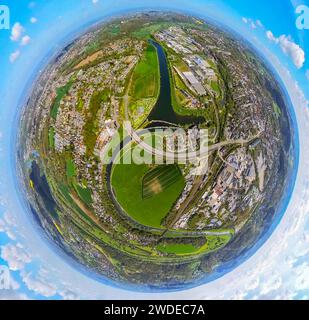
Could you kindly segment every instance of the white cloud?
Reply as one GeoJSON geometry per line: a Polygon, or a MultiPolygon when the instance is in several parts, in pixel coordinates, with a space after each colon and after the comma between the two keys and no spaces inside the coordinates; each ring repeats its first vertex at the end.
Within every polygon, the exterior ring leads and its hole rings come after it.
{"type": "MultiPolygon", "coordinates": [[[[55,272],[40,266],[39,270],[34,272],[30,272],[27,270],[31,267],[31,263],[34,262],[32,255],[30,255],[24,246],[19,243],[12,243],[12,242],[0,247],[0,257],[7,262],[9,269],[13,271],[18,271],[22,281],[29,290],[39,295],[49,298],[59,294],[63,299],[70,300],[75,300],[80,299],[77,293],[68,286],[61,282],[57,284],[54,283],[54,274],[55,272]]],[[[21,228],[17,223],[15,215],[10,213],[10,211],[6,211],[0,220],[0,232],[4,232],[12,238],[11,234],[15,228],[21,228]]],[[[27,299],[27,296],[17,291],[15,293],[10,291],[20,289],[20,284],[16,282],[11,273],[10,290],[7,290],[0,292],[0,299],[27,299]]],[[[19,237],[21,234],[19,231],[18,233],[19,237]]]]}
{"type": "Polygon", "coordinates": [[[267,31],[266,32],[266,36],[268,39],[277,43],[277,38],[275,38],[275,37],[271,31],[269,30],[267,31]]]}
{"type": "Polygon", "coordinates": [[[0,291],[3,290],[17,290],[20,288],[20,284],[17,282],[15,280],[12,274],[7,266],[0,265],[0,291]]]}
{"type": "Polygon", "coordinates": [[[21,45],[24,46],[30,43],[31,38],[29,37],[31,36],[25,35],[26,36],[22,37],[21,41],[21,45]]]}
{"type": "MultiPolygon", "coordinates": [[[[305,53],[303,49],[297,44],[293,41],[291,37],[283,34],[276,38],[272,32],[273,31],[267,30],[266,33],[266,37],[271,41],[280,46],[281,49],[284,54],[291,58],[295,66],[299,69],[304,65],[305,59],[305,53]]],[[[249,24],[252,29],[256,29],[258,27],[265,29],[261,21],[257,20],[253,21],[251,18],[247,18],[243,17],[242,20],[244,23],[249,24]]]]}
{"type": "Polygon", "coordinates": [[[305,290],[309,288],[309,267],[308,263],[303,263],[294,270],[295,271],[297,275],[295,283],[295,288],[298,290],[305,290]]]}
{"type": "Polygon", "coordinates": [[[264,27],[261,21],[259,19],[257,20],[256,21],[256,25],[261,28],[263,28],[264,27]]]}
{"type": "Polygon", "coordinates": [[[242,21],[246,24],[248,24],[252,29],[256,29],[258,27],[263,28],[263,25],[261,21],[259,20],[254,21],[254,20],[250,18],[242,17],[242,21]]]}
{"type": "Polygon", "coordinates": [[[34,277],[31,273],[23,272],[21,272],[22,279],[25,284],[29,290],[33,291],[37,294],[41,295],[45,297],[52,297],[56,295],[57,294],[57,290],[55,286],[51,284],[49,284],[38,276],[34,277]]]}
{"type": "Polygon", "coordinates": [[[279,38],[280,47],[285,54],[292,58],[292,60],[295,66],[299,69],[302,67],[305,61],[305,53],[303,49],[298,45],[291,40],[290,37],[284,36],[286,35],[281,35],[279,38]]]}
{"type": "Polygon", "coordinates": [[[59,295],[61,295],[64,300],[80,300],[80,298],[73,292],[69,290],[65,290],[60,292],[59,291],[59,295]]]}
{"type": "Polygon", "coordinates": [[[272,274],[264,280],[264,281],[260,286],[260,294],[262,295],[266,295],[273,291],[275,291],[279,289],[281,287],[282,283],[282,277],[277,274],[272,274]]]}
{"type": "Polygon", "coordinates": [[[31,23],[33,24],[37,22],[39,20],[35,17],[31,17],[30,20],[31,23]]]}
{"type": "MultiPolygon", "coordinates": [[[[294,193],[297,197],[290,206],[281,222],[272,236],[258,252],[245,263],[227,275],[218,280],[201,287],[192,290],[192,295],[188,292],[180,293],[176,297],[182,297],[190,295],[190,297],[214,298],[218,297],[227,299],[239,297],[240,298],[261,298],[261,290],[269,298],[289,298],[295,296],[296,290],[309,289],[308,279],[309,275],[308,270],[308,266],[304,264],[297,268],[290,266],[309,251],[308,239],[300,231],[305,227],[307,221],[307,230],[303,230],[308,235],[309,202],[308,197],[309,185],[305,185],[303,181],[308,180],[309,176],[303,177],[307,170],[300,170],[298,187],[294,193]],[[245,272],[248,270],[253,270],[249,275],[245,272]],[[277,273],[269,272],[277,269],[277,273]],[[307,193],[303,192],[307,189],[307,193]]],[[[102,295],[102,298],[106,296],[105,292],[114,296],[121,296],[121,290],[116,292],[110,288],[91,283],[87,286],[88,282],[82,281],[82,276],[77,277],[75,272],[72,272],[72,280],[59,268],[57,278],[52,270],[51,277],[54,275],[56,279],[49,279],[49,283],[53,283],[57,281],[70,281],[73,288],[80,291],[78,293],[91,297],[95,294],[102,295]],[[78,288],[79,285],[83,289],[78,288]]],[[[308,129],[309,117],[309,110],[302,107],[307,103],[303,94],[297,84],[295,83],[293,87],[286,82],[287,88],[295,91],[292,103],[296,110],[300,115],[299,120],[306,124],[306,127],[300,127],[305,135],[308,129]],[[299,103],[295,102],[295,98],[304,100],[299,103]]],[[[34,274],[26,275],[26,283],[32,288],[38,290],[37,281],[33,282],[34,274]]],[[[53,287],[48,285],[41,287],[40,292],[47,294],[53,293],[53,287]]],[[[65,298],[73,298],[72,292],[58,291],[65,298]]],[[[309,160],[302,164],[307,169],[309,164],[309,160]]],[[[303,148],[301,153],[305,156],[306,148],[303,148]]],[[[173,295],[169,294],[164,297],[169,298],[173,295]]],[[[5,197],[6,202],[10,197],[5,197]]],[[[303,297],[308,299],[308,294],[303,297]]],[[[39,282],[43,282],[41,276],[39,282]]],[[[30,252],[37,252],[33,250],[30,252]]]]}
{"type": "Polygon", "coordinates": [[[23,269],[25,265],[31,262],[31,258],[29,254],[25,251],[22,245],[18,243],[15,245],[11,243],[1,247],[1,258],[7,262],[10,269],[14,271],[21,270],[23,269]]]}
{"type": "Polygon", "coordinates": [[[251,21],[250,25],[252,29],[256,29],[257,28],[256,24],[252,21],[251,21]]]}
{"type": "MultiPolygon", "coordinates": [[[[33,272],[29,272],[25,269],[30,266],[33,258],[28,254],[23,246],[19,243],[16,244],[10,243],[1,247],[1,258],[7,262],[10,270],[19,272],[22,281],[29,290],[39,295],[49,298],[59,294],[63,299],[70,300],[75,300],[80,299],[77,294],[65,285],[61,284],[56,285],[51,278],[53,278],[53,273],[41,266],[38,271],[33,272]]],[[[0,300],[16,296],[16,299],[26,299],[26,296],[10,293],[9,290],[17,290],[21,287],[13,278],[12,274],[10,274],[10,288],[2,296],[0,291],[0,300]]],[[[12,225],[15,223],[10,215],[6,214],[2,220],[12,225]]]]}
{"type": "Polygon", "coordinates": [[[15,227],[15,223],[12,219],[12,216],[7,212],[5,212],[3,216],[3,219],[0,219],[0,232],[6,233],[7,236],[12,240],[16,240],[16,236],[14,231],[13,230],[14,225],[15,227]]]}
{"type": "Polygon", "coordinates": [[[300,46],[293,42],[290,36],[282,35],[278,36],[280,37],[275,37],[272,32],[269,30],[267,31],[266,32],[266,37],[271,41],[279,45],[283,53],[291,58],[295,66],[299,69],[304,65],[305,59],[305,53],[303,49],[300,46]]]}
{"type": "Polygon", "coordinates": [[[0,290],[0,300],[29,300],[29,298],[24,294],[14,290],[0,290]]]}
{"type": "Polygon", "coordinates": [[[18,22],[16,22],[13,26],[12,28],[11,35],[10,39],[13,41],[18,41],[20,38],[23,32],[25,31],[22,25],[18,22]]]}
{"type": "Polygon", "coordinates": [[[9,58],[10,62],[13,63],[15,62],[20,55],[20,51],[18,50],[17,50],[11,54],[9,58]]]}

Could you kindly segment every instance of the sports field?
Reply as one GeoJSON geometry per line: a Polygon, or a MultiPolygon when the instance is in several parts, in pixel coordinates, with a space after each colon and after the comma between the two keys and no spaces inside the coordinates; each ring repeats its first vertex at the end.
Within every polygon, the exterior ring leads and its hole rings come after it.
{"type": "Polygon", "coordinates": [[[179,169],[176,165],[160,166],[152,168],[151,166],[144,164],[115,164],[113,168],[111,179],[111,183],[116,199],[129,216],[141,224],[152,227],[161,227],[161,221],[168,213],[180,195],[185,185],[185,181],[179,169]],[[157,180],[153,180],[154,177],[158,177],[157,180]],[[143,197],[144,193],[148,197],[143,197]]]}
{"type": "Polygon", "coordinates": [[[132,86],[130,92],[130,96],[137,100],[146,98],[157,97],[159,90],[159,64],[157,54],[155,47],[149,44],[142,58],[135,68],[132,81],[132,86]]]}
{"type": "Polygon", "coordinates": [[[151,169],[144,175],[142,183],[142,193],[143,199],[151,198],[157,194],[165,191],[169,187],[175,183],[180,178],[182,174],[178,166],[174,165],[161,165],[154,168],[155,169],[151,169]]]}

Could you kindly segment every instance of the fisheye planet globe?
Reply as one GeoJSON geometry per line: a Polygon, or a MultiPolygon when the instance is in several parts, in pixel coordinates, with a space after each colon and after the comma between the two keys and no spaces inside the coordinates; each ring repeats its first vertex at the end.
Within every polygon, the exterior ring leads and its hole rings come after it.
{"type": "Polygon", "coordinates": [[[205,283],[227,272],[258,248],[257,244],[270,233],[282,215],[283,204],[289,195],[289,186],[295,164],[294,130],[289,109],[289,101],[274,73],[265,60],[249,43],[231,30],[194,16],[171,12],[149,11],[114,17],[94,25],[52,57],[35,82],[26,104],[21,111],[17,150],[17,159],[20,184],[32,217],[49,243],[71,263],[93,275],[115,285],[139,289],[166,290],[183,289],[205,283]],[[203,146],[205,150],[204,154],[198,153],[203,146]]]}

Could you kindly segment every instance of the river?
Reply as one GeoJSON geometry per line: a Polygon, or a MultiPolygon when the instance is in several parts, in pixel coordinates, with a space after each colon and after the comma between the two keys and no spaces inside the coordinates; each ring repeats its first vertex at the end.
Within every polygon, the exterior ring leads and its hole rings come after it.
{"type": "Polygon", "coordinates": [[[174,110],[172,105],[171,92],[171,85],[170,81],[169,72],[168,62],[164,50],[160,44],[153,40],[148,41],[156,48],[159,62],[160,72],[160,93],[157,101],[151,112],[148,117],[148,120],[153,122],[151,126],[154,126],[155,123],[160,124],[160,121],[168,122],[177,125],[188,125],[199,124],[205,121],[204,117],[188,116],[184,116],[177,114],[174,110]]]}

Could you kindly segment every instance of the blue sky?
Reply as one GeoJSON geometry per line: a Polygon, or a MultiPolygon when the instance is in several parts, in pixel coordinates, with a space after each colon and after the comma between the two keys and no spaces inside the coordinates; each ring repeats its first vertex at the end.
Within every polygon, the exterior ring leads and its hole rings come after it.
{"type": "MultiPolygon", "coordinates": [[[[0,296],[41,299],[52,298],[102,298],[113,297],[126,298],[131,296],[125,291],[108,287],[91,279],[69,266],[46,245],[35,231],[18,199],[13,181],[11,152],[12,144],[11,136],[16,113],[26,86],[30,84],[45,56],[63,45],[63,40],[74,33],[78,34],[82,26],[88,24],[92,21],[123,10],[133,10],[139,8],[161,8],[187,10],[198,15],[211,17],[240,33],[255,45],[267,58],[280,75],[290,95],[297,117],[300,134],[302,156],[300,160],[300,172],[292,201],[283,220],[267,243],[248,261],[228,275],[210,284],[181,293],[171,293],[160,298],[180,298],[189,295],[193,298],[274,298],[278,297],[305,298],[309,296],[309,263],[308,239],[309,219],[305,217],[309,210],[309,188],[307,171],[309,150],[305,132],[308,132],[309,66],[309,30],[297,30],[295,23],[296,18],[295,9],[300,3],[309,5],[308,0],[283,0],[261,1],[231,0],[221,1],[193,0],[189,1],[179,0],[162,1],[120,0],[70,0],[60,1],[0,0],[0,4],[10,6],[11,26],[10,30],[0,30],[0,120],[0,265],[6,265],[10,268],[13,286],[10,290],[0,290],[0,296]],[[276,238],[286,240],[278,248],[276,238]],[[240,274],[247,274],[241,282],[236,276],[240,274]],[[253,272],[250,267],[260,265],[259,269],[253,272]],[[219,292],[218,286],[227,288],[219,292]]],[[[146,295],[138,294],[140,298],[159,298],[155,295],[146,295]]]]}
{"type": "MultiPolygon", "coordinates": [[[[2,30],[0,34],[1,62],[2,74],[11,74],[15,66],[19,61],[18,68],[20,73],[21,68],[25,68],[31,64],[38,62],[43,52],[56,46],[65,36],[91,20],[126,8],[143,7],[151,6],[152,1],[126,0],[106,1],[99,0],[95,5],[91,0],[83,0],[77,1],[71,0],[61,1],[51,1],[8,0],[0,2],[9,5],[11,13],[11,26],[18,22],[24,30],[19,41],[10,41],[11,30],[2,30]],[[9,56],[15,52],[19,56],[14,64],[8,62],[9,56]],[[21,38],[29,37],[29,44],[21,45],[21,38]],[[31,17],[33,22],[37,19],[36,23],[31,23],[31,17]]],[[[305,4],[309,0],[300,0],[288,1],[272,0],[271,3],[266,1],[255,1],[249,5],[246,0],[214,1],[202,0],[198,1],[191,1],[190,6],[194,10],[203,7],[202,13],[218,16],[226,23],[232,25],[237,30],[246,28],[241,25],[241,17],[255,21],[259,20],[265,28],[257,28],[253,30],[249,30],[252,35],[265,40],[265,32],[270,30],[275,37],[282,35],[290,36],[296,44],[301,46],[305,52],[305,56],[309,56],[308,30],[296,30],[295,23],[296,16],[295,9],[297,2],[305,4]]],[[[287,63],[292,63],[285,58],[279,45],[268,43],[272,50],[287,63]]],[[[296,77],[305,77],[305,71],[309,69],[309,62],[305,61],[302,70],[295,72],[296,77]]],[[[168,2],[168,6],[176,8],[178,3],[182,4],[189,2],[173,0],[168,2]]],[[[153,1],[154,6],[167,6],[166,1],[153,1]]],[[[180,8],[187,7],[182,5],[178,6],[180,8]]],[[[5,77],[0,80],[4,81],[5,77]]]]}

